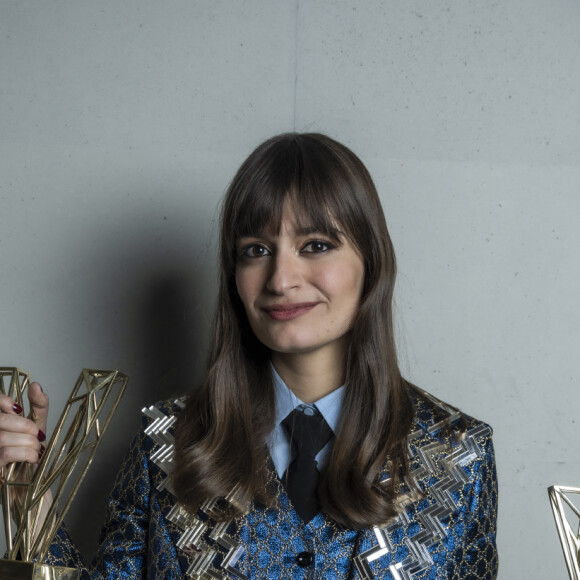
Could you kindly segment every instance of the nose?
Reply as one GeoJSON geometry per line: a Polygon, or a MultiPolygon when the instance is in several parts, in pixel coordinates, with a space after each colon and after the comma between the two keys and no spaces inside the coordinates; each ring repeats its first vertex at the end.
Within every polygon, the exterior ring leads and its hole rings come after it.
{"type": "Polygon", "coordinates": [[[293,251],[278,251],[272,258],[270,262],[270,269],[268,273],[268,278],[266,286],[269,291],[276,294],[281,295],[291,289],[299,286],[302,277],[300,259],[293,251]]]}

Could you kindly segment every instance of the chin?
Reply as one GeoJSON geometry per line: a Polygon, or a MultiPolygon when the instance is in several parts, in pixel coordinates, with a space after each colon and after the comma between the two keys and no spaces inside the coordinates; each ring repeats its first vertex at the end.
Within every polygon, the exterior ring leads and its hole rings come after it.
{"type": "Polygon", "coordinates": [[[293,341],[295,342],[274,343],[269,347],[271,351],[281,354],[295,355],[300,354],[307,354],[323,350],[329,345],[325,343],[320,343],[309,341],[293,341]]]}
{"type": "Polygon", "coordinates": [[[311,343],[312,341],[293,338],[294,339],[261,341],[273,352],[284,354],[297,354],[310,352],[317,349],[319,345],[311,343]]]}
{"type": "Polygon", "coordinates": [[[271,351],[281,354],[298,354],[310,352],[317,348],[310,345],[294,344],[273,344],[269,346],[271,351]]]}

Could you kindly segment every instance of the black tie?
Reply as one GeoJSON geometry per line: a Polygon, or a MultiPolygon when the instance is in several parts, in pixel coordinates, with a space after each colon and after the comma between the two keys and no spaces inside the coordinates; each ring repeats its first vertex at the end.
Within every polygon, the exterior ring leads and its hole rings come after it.
{"type": "Polygon", "coordinates": [[[319,474],[315,457],[331,438],[334,434],[323,417],[318,411],[308,408],[313,414],[308,415],[297,407],[281,422],[288,434],[292,450],[292,460],[283,477],[283,482],[297,512],[305,523],[309,522],[319,511],[319,504],[317,494],[317,487],[319,474]]]}

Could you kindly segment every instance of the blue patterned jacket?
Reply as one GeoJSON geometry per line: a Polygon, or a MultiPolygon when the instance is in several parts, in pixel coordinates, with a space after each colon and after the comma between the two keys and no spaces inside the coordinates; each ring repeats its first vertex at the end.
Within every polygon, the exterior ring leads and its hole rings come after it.
{"type": "MultiPolygon", "coordinates": [[[[493,580],[497,576],[496,523],[497,487],[493,447],[490,427],[453,409],[424,392],[413,392],[416,414],[409,440],[409,454],[411,475],[422,491],[421,497],[402,491],[399,516],[385,526],[358,531],[340,528],[321,512],[305,525],[295,511],[270,461],[269,486],[276,499],[274,508],[255,503],[246,515],[234,521],[215,525],[211,517],[212,502],[204,504],[198,518],[189,518],[167,489],[165,474],[155,459],[155,443],[143,431],[133,440],[108,502],[108,512],[97,557],[88,569],[64,529],[59,530],[47,561],[55,565],[81,567],[83,579],[169,579],[193,578],[199,580],[226,579],[369,579],[418,580],[422,579],[493,580]],[[203,548],[203,552],[189,554],[178,546],[192,542],[203,548]]],[[[158,405],[161,416],[176,414],[177,408],[169,402],[158,405]]]]}

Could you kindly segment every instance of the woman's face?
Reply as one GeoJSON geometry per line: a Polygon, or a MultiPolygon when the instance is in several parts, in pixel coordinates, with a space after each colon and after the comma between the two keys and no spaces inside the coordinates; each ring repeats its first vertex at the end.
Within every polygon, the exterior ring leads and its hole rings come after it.
{"type": "Polygon", "coordinates": [[[361,299],[364,280],[364,263],[355,247],[339,231],[336,238],[308,229],[300,229],[292,218],[293,212],[286,206],[279,232],[268,230],[257,235],[239,239],[237,245],[236,285],[252,329],[259,340],[274,352],[287,354],[310,353],[317,351],[335,354],[344,347],[344,337],[350,329],[361,299]]]}

